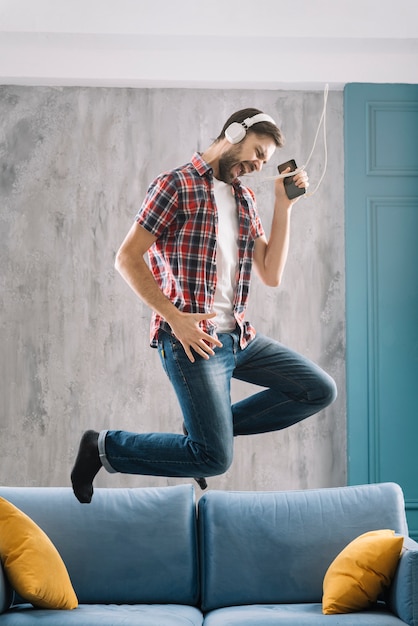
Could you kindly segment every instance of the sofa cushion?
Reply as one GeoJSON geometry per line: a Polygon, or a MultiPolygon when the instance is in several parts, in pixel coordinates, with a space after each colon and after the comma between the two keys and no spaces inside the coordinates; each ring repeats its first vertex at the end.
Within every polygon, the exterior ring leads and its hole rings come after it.
{"type": "Polygon", "coordinates": [[[1,561],[0,562],[0,614],[9,608],[12,602],[13,596],[13,591],[7,578],[4,571],[1,561]]]}
{"type": "Polygon", "coordinates": [[[196,525],[196,515],[193,485],[189,484],[172,487],[123,489],[96,489],[91,504],[79,504],[70,488],[46,488],[38,487],[26,488],[0,487],[0,495],[11,501],[28,515],[45,531],[59,551],[65,563],[80,603],[163,603],[196,604],[198,596],[198,579],[196,525]]]}
{"type": "Polygon", "coordinates": [[[383,606],[366,612],[337,615],[323,615],[320,603],[308,603],[306,604],[293,604],[259,605],[228,607],[212,611],[205,616],[204,626],[340,626],[406,626],[401,620],[388,612],[383,606]]]}
{"type": "Polygon", "coordinates": [[[370,608],[390,585],[398,563],[403,543],[403,537],[397,536],[390,530],[380,530],[362,534],[347,545],[337,556],[329,567],[324,578],[323,611],[326,615],[352,612],[370,608]]]}
{"type": "Polygon", "coordinates": [[[37,624],[41,626],[163,626],[201,626],[203,622],[203,615],[197,608],[190,606],[169,604],[165,605],[89,605],[83,604],[73,611],[60,612],[52,610],[34,609],[29,605],[21,605],[10,610],[1,616],[0,621],[1,626],[33,626],[37,624]]]}
{"type": "Polygon", "coordinates": [[[303,603],[322,603],[322,584],[326,570],[335,557],[349,542],[362,533],[375,529],[390,528],[403,535],[408,534],[402,491],[398,485],[386,483],[373,485],[287,492],[208,492],[199,500],[199,526],[201,538],[202,604],[205,611],[232,605],[250,604],[303,603]]]}
{"type": "Polygon", "coordinates": [[[0,556],[7,576],[14,589],[23,597],[35,606],[48,609],[73,609],[77,606],[78,602],[65,566],[57,550],[43,530],[24,513],[11,503],[0,497],[0,556]]]}
{"type": "Polygon", "coordinates": [[[387,595],[387,599],[389,606],[394,613],[410,626],[416,626],[418,623],[418,543],[409,537],[404,537],[404,547],[394,578],[393,582],[387,595]]]}

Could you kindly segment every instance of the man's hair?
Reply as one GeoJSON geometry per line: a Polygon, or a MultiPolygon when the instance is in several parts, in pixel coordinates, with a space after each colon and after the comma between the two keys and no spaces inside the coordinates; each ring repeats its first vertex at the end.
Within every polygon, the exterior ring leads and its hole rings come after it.
{"type": "MultiPolygon", "coordinates": [[[[268,135],[273,139],[277,147],[282,147],[284,144],[284,137],[278,127],[270,122],[266,121],[256,123],[247,130],[247,134],[252,133],[260,135],[268,135]]],[[[225,138],[225,132],[229,125],[234,122],[242,123],[247,118],[263,112],[255,108],[245,108],[234,113],[229,117],[216,140],[219,141],[225,138]]]]}

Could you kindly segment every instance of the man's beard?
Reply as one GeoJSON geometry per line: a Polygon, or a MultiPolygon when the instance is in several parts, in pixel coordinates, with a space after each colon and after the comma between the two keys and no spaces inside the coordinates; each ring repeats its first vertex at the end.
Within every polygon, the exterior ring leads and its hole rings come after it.
{"type": "Polygon", "coordinates": [[[241,151],[240,147],[232,147],[219,158],[218,167],[219,165],[219,180],[229,184],[237,177],[232,174],[231,169],[240,163],[240,155],[241,151]]]}

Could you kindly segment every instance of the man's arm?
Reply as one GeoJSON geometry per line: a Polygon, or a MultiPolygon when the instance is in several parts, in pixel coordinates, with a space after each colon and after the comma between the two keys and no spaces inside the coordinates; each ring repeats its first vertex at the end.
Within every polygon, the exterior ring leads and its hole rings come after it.
{"type": "MultiPolygon", "coordinates": [[[[254,266],[257,273],[263,283],[269,286],[276,287],[280,285],[287,259],[289,250],[290,228],[291,211],[294,204],[300,197],[292,200],[288,199],[284,188],[283,179],[278,179],[275,183],[275,203],[270,236],[268,242],[265,236],[256,239],[254,251],[254,266]]],[[[294,179],[297,186],[304,187],[309,187],[308,178],[305,171],[301,171],[294,179]]]]}
{"type": "Polygon", "coordinates": [[[167,321],[176,337],[181,342],[190,361],[194,362],[193,350],[207,360],[214,353],[211,345],[222,346],[220,342],[203,331],[198,324],[202,321],[214,317],[215,313],[205,314],[190,314],[179,311],[163,293],[156,282],[144,258],[145,254],[156,240],[155,236],[135,222],[129,231],[116,255],[115,267],[127,283],[141,300],[167,321]]]}

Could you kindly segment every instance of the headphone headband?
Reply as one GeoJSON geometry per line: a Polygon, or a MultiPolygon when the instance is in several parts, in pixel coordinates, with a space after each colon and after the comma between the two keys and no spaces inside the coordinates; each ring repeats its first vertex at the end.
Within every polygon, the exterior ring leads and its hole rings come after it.
{"type": "Polygon", "coordinates": [[[228,141],[233,144],[239,143],[241,141],[245,138],[247,130],[252,126],[257,123],[264,122],[269,122],[275,125],[275,121],[268,115],[263,113],[259,113],[251,117],[246,118],[242,123],[234,122],[229,125],[225,131],[225,136],[228,141]]]}
{"type": "Polygon", "coordinates": [[[269,115],[262,113],[260,113],[245,119],[242,123],[243,126],[247,129],[253,125],[257,123],[264,122],[269,122],[275,125],[275,121],[269,115]]]}

